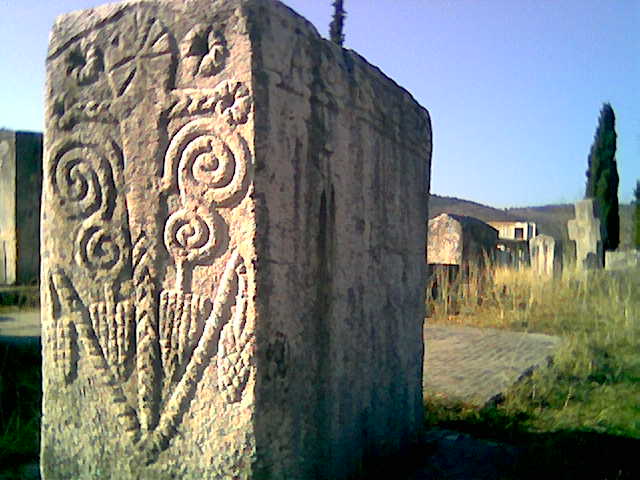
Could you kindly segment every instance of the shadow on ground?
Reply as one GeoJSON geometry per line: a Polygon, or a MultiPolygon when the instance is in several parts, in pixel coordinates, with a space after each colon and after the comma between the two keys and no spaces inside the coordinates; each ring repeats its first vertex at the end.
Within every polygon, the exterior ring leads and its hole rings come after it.
{"type": "Polygon", "coordinates": [[[0,479],[27,479],[38,478],[37,471],[32,467],[38,460],[41,400],[42,396],[41,383],[41,350],[39,337],[0,337],[0,479]]]}
{"type": "MultiPolygon", "coordinates": [[[[538,479],[542,478],[565,479],[640,479],[640,439],[628,438],[589,431],[562,431],[546,433],[525,432],[522,426],[526,417],[506,415],[495,407],[484,408],[469,420],[435,421],[436,416],[442,411],[432,411],[427,403],[427,421],[430,425],[423,444],[403,456],[371,462],[375,467],[366,478],[421,480],[474,479],[538,479]]],[[[39,342],[16,342],[4,337],[0,339],[0,479],[39,479],[37,464],[38,459],[41,389],[41,362],[39,342]]]]}
{"type": "Polygon", "coordinates": [[[443,422],[427,433],[425,451],[429,454],[425,459],[423,469],[409,480],[446,479],[537,479],[545,478],[564,479],[640,479],[640,439],[630,438],[589,431],[574,430],[534,433],[523,431],[521,424],[523,418],[511,417],[503,414],[495,408],[488,408],[479,413],[477,421],[459,421],[443,422]]]}

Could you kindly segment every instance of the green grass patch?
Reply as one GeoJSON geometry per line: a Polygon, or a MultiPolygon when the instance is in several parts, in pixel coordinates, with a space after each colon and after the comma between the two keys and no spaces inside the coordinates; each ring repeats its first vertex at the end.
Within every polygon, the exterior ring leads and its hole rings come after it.
{"type": "Polygon", "coordinates": [[[640,270],[617,273],[597,271],[584,275],[568,274],[561,278],[542,280],[529,271],[487,270],[473,271],[465,281],[441,279],[441,295],[430,303],[431,323],[467,325],[559,335],[564,341],[549,367],[538,370],[506,392],[504,401],[496,406],[480,410],[426,397],[426,421],[428,425],[451,428],[487,438],[519,445],[527,452],[523,458],[528,468],[540,474],[556,471],[554,478],[634,478],[640,468],[630,462],[640,450],[640,270]],[[564,471],[574,476],[564,476],[564,471]]]}

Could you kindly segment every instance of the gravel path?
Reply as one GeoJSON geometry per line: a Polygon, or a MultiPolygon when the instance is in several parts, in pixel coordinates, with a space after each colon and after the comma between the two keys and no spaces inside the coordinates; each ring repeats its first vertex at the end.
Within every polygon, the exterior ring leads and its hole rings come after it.
{"type": "Polygon", "coordinates": [[[546,365],[560,345],[560,338],[553,336],[505,331],[501,330],[454,326],[427,325],[424,330],[425,350],[423,387],[426,394],[441,398],[446,398],[477,406],[484,406],[498,400],[508,388],[537,367],[546,365]]]}
{"type": "MultiPolygon", "coordinates": [[[[560,338],[551,336],[455,326],[426,325],[424,331],[426,345],[424,387],[427,394],[462,401],[473,405],[482,406],[496,400],[510,386],[537,366],[545,365],[559,346],[560,338]]],[[[513,468],[520,452],[516,447],[480,439],[455,431],[435,429],[426,433],[426,444],[422,466],[406,480],[449,479],[453,480],[513,478],[513,468]]],[[[0,313],[0,336],[2,341],[19,342],[40,341],[40,315],[38,309],[22,310],[3,309],[0,313]]],[[[28,464],[18,477],[31,480],[39,478],[37,464],[28,464]]]]}

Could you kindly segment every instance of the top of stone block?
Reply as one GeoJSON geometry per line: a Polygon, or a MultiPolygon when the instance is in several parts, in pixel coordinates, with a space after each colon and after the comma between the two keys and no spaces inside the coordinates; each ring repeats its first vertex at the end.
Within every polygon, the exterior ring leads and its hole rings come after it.
{"type": "Polygon", "coordinates": [[[450,213],[443,213],[436,217],[432,218],[429,222],[439,221],[445,221],[449,219],[455,220],[461,224],[463,228],[481,228],[487,230],[492,230],[497,233],[496,229],[487,223],[479,219],[474,217],[450,213]]]}
{"type": "Polygon", "coordinates": [[[110,19],[120,15],[127,9],[139,5],[170,7],[178,15],[182,13],[188,18],[190,12],[206,3],[209,10],[233,10],[245,7],[263,7],[285,10],[298,21],[303,22],[311,34],[332,48],[342,52],[345,57],[350,57],[350,62],[364,63],[379,80],[390,83],[399,90],[422,111],[430,124],[430,117],[428,111],[415,99],[411,93],[386,74],[377,66],[372,64],[364,57],[354,50],[342,47],[321,36],[315,26],[305,18],[290,7],[278,0],[123,0],[125,1],[108,3],[89,9],[73,11],[57,17],[50,33],[48,55],[49,60],[56,56],[85,32],[99,26],[110,19]]]}

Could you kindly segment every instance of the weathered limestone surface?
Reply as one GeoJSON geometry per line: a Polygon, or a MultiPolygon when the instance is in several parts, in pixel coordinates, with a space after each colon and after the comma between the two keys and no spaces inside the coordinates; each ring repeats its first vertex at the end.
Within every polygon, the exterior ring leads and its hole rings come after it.
{"type": "Polygon", "coordinates": [[[478,264],[483,262],[485,258],[494,258],[498,237],[498,231],[482,221],[472,217],[444,213],[429,220],[428,233],[427,264],[440,264],[459,265],[473,263],[478,264]]]}
{"type": "Polygon", "coordinates": [[[575,203],[575,213],[576,217],[568,222],[568,230],[569,238],[576,242],[576,268],[580,270],[603,267],[603,250],[600,221],[597,217],[596,213],[597,211],[594,199],[590,198],[575,203]]]}
{"type": "Polygon", "coordinates": [[[619,251],[605,251],[605,270],[625,270],[640,267],[640,250],[621,250],[619,251]]]}
{"type": "Polygon", "coordinates": [[[278,2],[266,0],[159,0],[111,5],[58,18],[49,48],[42,228],[44,384],[41,467],[45,479],[211,478],[338,479],[362,470],[372,459],[394,454],[418,439],[422,422],[422,326],[424,311],[426,208],[430,172],[431,134],[428,113],[407,93],[356,54],[323,40],[309,23],[278,2]]]}
{"type": "Polygon", "coordinates": [[[541,276],[553,276],[555,271],[559,270],[557,265],[558,259],[556,255],[556,242],[554,238],[548,235],[541,234],[529,240],[529,246],[531,266],[535,273],[541,276]]]}
{"type": "Polygon", "coordinates": [[[40,195],[42,179],[42,133],[20,132],[0,129],[0,284],[8,285],[17,283],[26,284],[36,281],[39,277],[39,255],[40,245],[39,230],[40,208],[40,195]]]}

